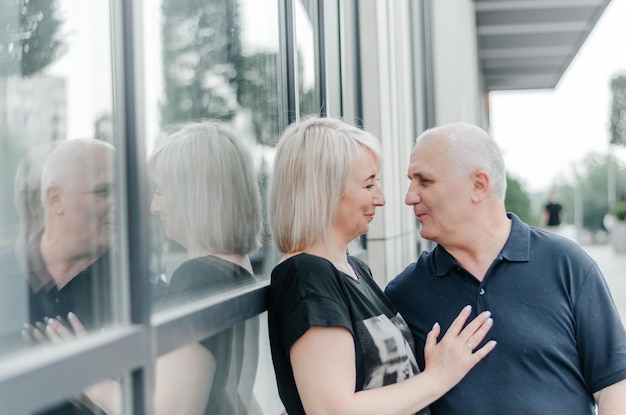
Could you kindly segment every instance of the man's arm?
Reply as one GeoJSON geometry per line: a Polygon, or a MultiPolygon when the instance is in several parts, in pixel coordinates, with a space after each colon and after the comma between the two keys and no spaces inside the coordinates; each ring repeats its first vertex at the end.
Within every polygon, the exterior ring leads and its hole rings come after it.
{"type": "Polygon", "coordinates": [[[597,402],[598,408],[598,415],[623,415],[626,410],[626,379],[602,389],[594,394],[595,401],[597,402]]]}

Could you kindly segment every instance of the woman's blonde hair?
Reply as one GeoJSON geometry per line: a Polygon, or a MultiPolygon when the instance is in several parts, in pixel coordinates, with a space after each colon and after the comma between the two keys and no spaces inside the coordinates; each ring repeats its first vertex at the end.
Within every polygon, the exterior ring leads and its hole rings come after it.
{"type": "Polygon", "coordinates": [[[380,143],[374,136],[365,131],[338,119],[313,116],[305,118],[290,125],[279,140],[269,187],[269,219],[274,241],[279,251],[284,253],[299,251],[320,240],[325,240],[336,212],[338,203],[344,192],[355,161],[369,150],[375,155],[377,163],[380,163],[380,143]]]}
{"type": "Polygon", "coordinates": [[[174,200],[187,235],[187,249],[204,248],[216,253],[229,254],[247,254],[257,249],[261,222],[261,207],[257,180],[252,161],[248,152],[230,128],[222,122],[211,120],[188,124],[176,132],[160,140],[150,158],[148,165],[152,177],[156,174],[163,179],[163,188],[174,200]]]}

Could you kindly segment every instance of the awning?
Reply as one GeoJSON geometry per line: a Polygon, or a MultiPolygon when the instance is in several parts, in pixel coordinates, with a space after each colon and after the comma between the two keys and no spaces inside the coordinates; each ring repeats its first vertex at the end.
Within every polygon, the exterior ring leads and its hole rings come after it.
{"type": "Polygon", "coordinates": [[[554,88],[611,0],[474,0],[475,7],[478,42],[478,52],[486,91],[499,90],[554,88]]]}

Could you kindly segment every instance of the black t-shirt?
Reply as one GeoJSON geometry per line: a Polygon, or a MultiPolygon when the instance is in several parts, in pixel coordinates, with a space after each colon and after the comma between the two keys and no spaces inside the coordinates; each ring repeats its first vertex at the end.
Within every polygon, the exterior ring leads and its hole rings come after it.
{"type": "MultiPolygon", "coordinates": [[[[354,257],[347,258],[359,279],[355,280],[336,269],[327,259],[303,253],[292,257],[277,265],[272,272],[268,300],[268,309],[270,344],[280,397],[289,415],[305,414],[297,389],[289,356],[291,346],[312,326],[333,327],[344,327],[352,333],[355,345],[356,391],[375,388],[399,382],[416,375],[419,371],[413,351],[413,340],[407,325],[391,304],[373,278],[366,264],[354,257]]],[[[420,414],[429,414],[427,408],[420,414]]]]}
{"type": "MultiPolygon", "coordinates": [[[[111,261],[109,252],[105,253],[89,266],[80,272],[59,290],[51,279],[46,285],[36,285],[42,280],[41,276],[48,273],[39,254],[37,246],[38,238],[34,238],[29,244],[28,266],[22,265],[14,248],[0,252],[0,285],[4,288],[0,296],[2,309],[10,309],[2,314],[8,317],[0,326],[0,350],[13,351],[27,345],[21,338],[19,330],[26,321],[32,324],[43,321],[45,317],[61,317],[66,321],[68,312],[75,313],[87,330],[99,329],[112,321],[110,269],[111,261]]],[[[74,399],[39,412],[38,415],[58,415],[102,414],[98,408],[85,402],[74,399]]]]}
{"type": "Polygon", "coordinates": [[[550,202],[544,207],[548,215],[547,226],[559,226],[561,222],[560,215],[561,215],[562,205],[558,203],[554,203],[550,202]]]}
{"type": "MultiPolygon", "coordinates": [[[[255,373],[258,358],[258,316],[230,328],[200,342],[213,356],[217,365],[205,414],[218,415],[243,415],[253,412],[249,409],[255,407],[251,389],[246,386],[254,384],[248,379],[243,379],[242,373],[255,373]]],[[[254,276],[244,268],[232,262],[213,256],[205,256],[187,260],[173,272],[168,292],[163,301],[179,304],[192,298],[204,297],[255,282],[254,276]]]]}

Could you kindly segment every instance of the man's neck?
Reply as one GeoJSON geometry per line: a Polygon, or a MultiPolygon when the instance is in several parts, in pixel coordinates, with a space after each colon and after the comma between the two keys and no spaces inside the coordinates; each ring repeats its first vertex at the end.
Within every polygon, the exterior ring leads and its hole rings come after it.
{"type": "Polygon", "coordinates": [[[97,260],[102,255],[84,251],[84,247],[72,247],[71,241],[54,238],[44,230],[39,245],[40,255],[50,275],[54,281],[58,289],[62,288],[81,272],[87,268],[97,260]],[[82,248],[82,251],[76,248],[82,248]]]}
{"type": "Polygon", "coordinates": [[[468,238],[457,245],[444,246],[445,249],[468,271],[478,280],[482,281],[493,262],[499,254],[504,246],[510,235],[512,221],[508,217],[504,216],[493,221],[489,221],[484,223],[477,223],[472,232],[468,234],[468,238]]]}

